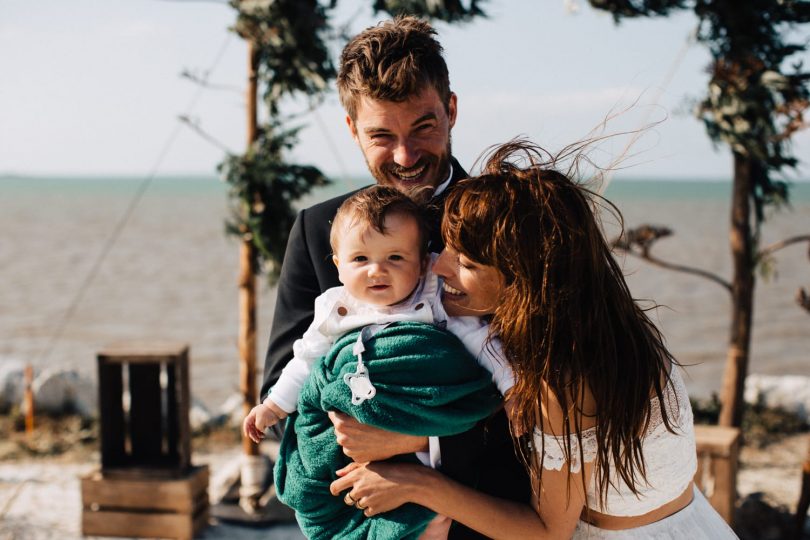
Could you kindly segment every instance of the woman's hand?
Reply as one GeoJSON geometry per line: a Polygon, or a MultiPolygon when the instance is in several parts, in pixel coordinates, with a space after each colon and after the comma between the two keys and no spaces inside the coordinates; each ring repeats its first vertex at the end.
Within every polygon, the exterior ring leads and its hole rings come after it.
{"type": "Polygon", "coordinates": [[[356,507],[364,510],[364,514],[369,517],[392,510],[406,503],[411,502],[414,491],[424,474],[432,473],[433,471],[421,465],[382,463],[374,463],[367,464],[353,463],[344,468],[337,471],[339,478],[332,483],[330,487],[331,493],[336,496],[343,496],[348,505],[353,500],[356,507]]]}
{"type": "Polygon", "coordinates": [[[332,411],[327,413],[335,428],[336,441],[343,449],[344,454],[357,462],[363,462],[380,461],[398,455],[428,450],[428,438],[397,433],[362,424],[347,414],[332,411]]]}

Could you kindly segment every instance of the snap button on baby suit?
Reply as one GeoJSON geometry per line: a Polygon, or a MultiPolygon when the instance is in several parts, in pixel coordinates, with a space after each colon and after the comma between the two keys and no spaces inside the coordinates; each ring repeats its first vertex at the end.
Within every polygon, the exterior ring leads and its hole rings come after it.
{"type": "Polygon", "coordinates": [[[415,306],[415,310],[419,310],[423,308],[424,306],[424,304],[420,302],[415,306]]]}
{"type": "Polygon", "coordinates": [[[338,315],[343,316],[347,315],[348,311],[345,306],[340,306],[339,308],[338,306],[337,313],[338,315]]]}

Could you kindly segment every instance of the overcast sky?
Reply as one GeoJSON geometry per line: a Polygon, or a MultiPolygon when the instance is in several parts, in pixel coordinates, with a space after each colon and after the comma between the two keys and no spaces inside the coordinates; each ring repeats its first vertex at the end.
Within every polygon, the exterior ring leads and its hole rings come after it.
{"type": "MultiPolygon", "coordinates": [[[[224,152],[184,125],[162,158],[158,159],[178,124],[177,116],[187,113],[230,151],[239,152],[245,147],[244,83],[246,68],[246,45],[227,29],[234,19],[234,9],[219,1],[97,0],[0,0],[0,173],[55,175],[146,175],[158,163],[158,174],[213,174],[224,152]],[[203,91],[179,74],[184,70],[201,74],[213,67],[208,81],[231,89],[203,91]]],[[[451,86],[459,98],[459,118],[453,133],[453,152],[467,168],[487,146],[524,134],[552,151],[583,137],[612,110],[638,103],[606,127],[609,133],[661,121],[633,145],[619,177],[729,178],[732,163],[727,149],[714,150],[701,123],[689,114],[691,101],[704,95],[709,55],[701,44],[685,45],[697,21],[689,11],[666,19],[627,21],[616,27],[611,18],[579,0],[577,13],[571,13],[561,0],[491,0],[484,6],[490,18],[461,26],[437,25],[450,70],[451,86]]],[[[362,157],[348,134],[335,92],[314,112],[301,118],[306,126],[293,158],[316,165],[329,174],[366,174],[362,157]]],[[[340,0],[334,19],[357,31],[375,22],[369,1],[340,0]]],[[[626,139],[604,145],[599,156],[605,164],[623,152],[626,139]]],[[[810,158],[810,134],[800,133],[794,149],[799,158],[810,158]]],[[[810,176],[807,164],[799,175],[810,176]]],[[[289,113],[303,106],[292,103],[289,113]]]]}

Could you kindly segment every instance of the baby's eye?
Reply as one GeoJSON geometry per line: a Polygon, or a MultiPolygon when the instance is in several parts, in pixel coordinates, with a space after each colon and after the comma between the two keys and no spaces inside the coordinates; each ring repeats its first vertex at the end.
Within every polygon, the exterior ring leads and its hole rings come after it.
{"type": "Polygon", "coordinates": [[[367,261],[367,257],[366,256],[358,255],[360,256],[355,256],[352,260],[352,262],[363,262],[367,261]]]}
{"type": "Polygon", "coordinates": [[[398,261],[403,260],[403,257],[400,255],[392,255],[388,258],[393,261],[398,261]]]}

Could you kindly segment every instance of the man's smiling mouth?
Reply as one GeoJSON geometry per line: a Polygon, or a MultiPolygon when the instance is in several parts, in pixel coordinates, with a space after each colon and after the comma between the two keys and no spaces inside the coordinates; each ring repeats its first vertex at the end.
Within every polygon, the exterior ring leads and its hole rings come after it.
{"type": "Polygon", "coordinates": [[[410,181],[414,180],[423,174],[428,165],[427,163],[423,163],[419,168],[405,169],[393,170],[389,172],[399,179],[406,181],[410,181]]]}

